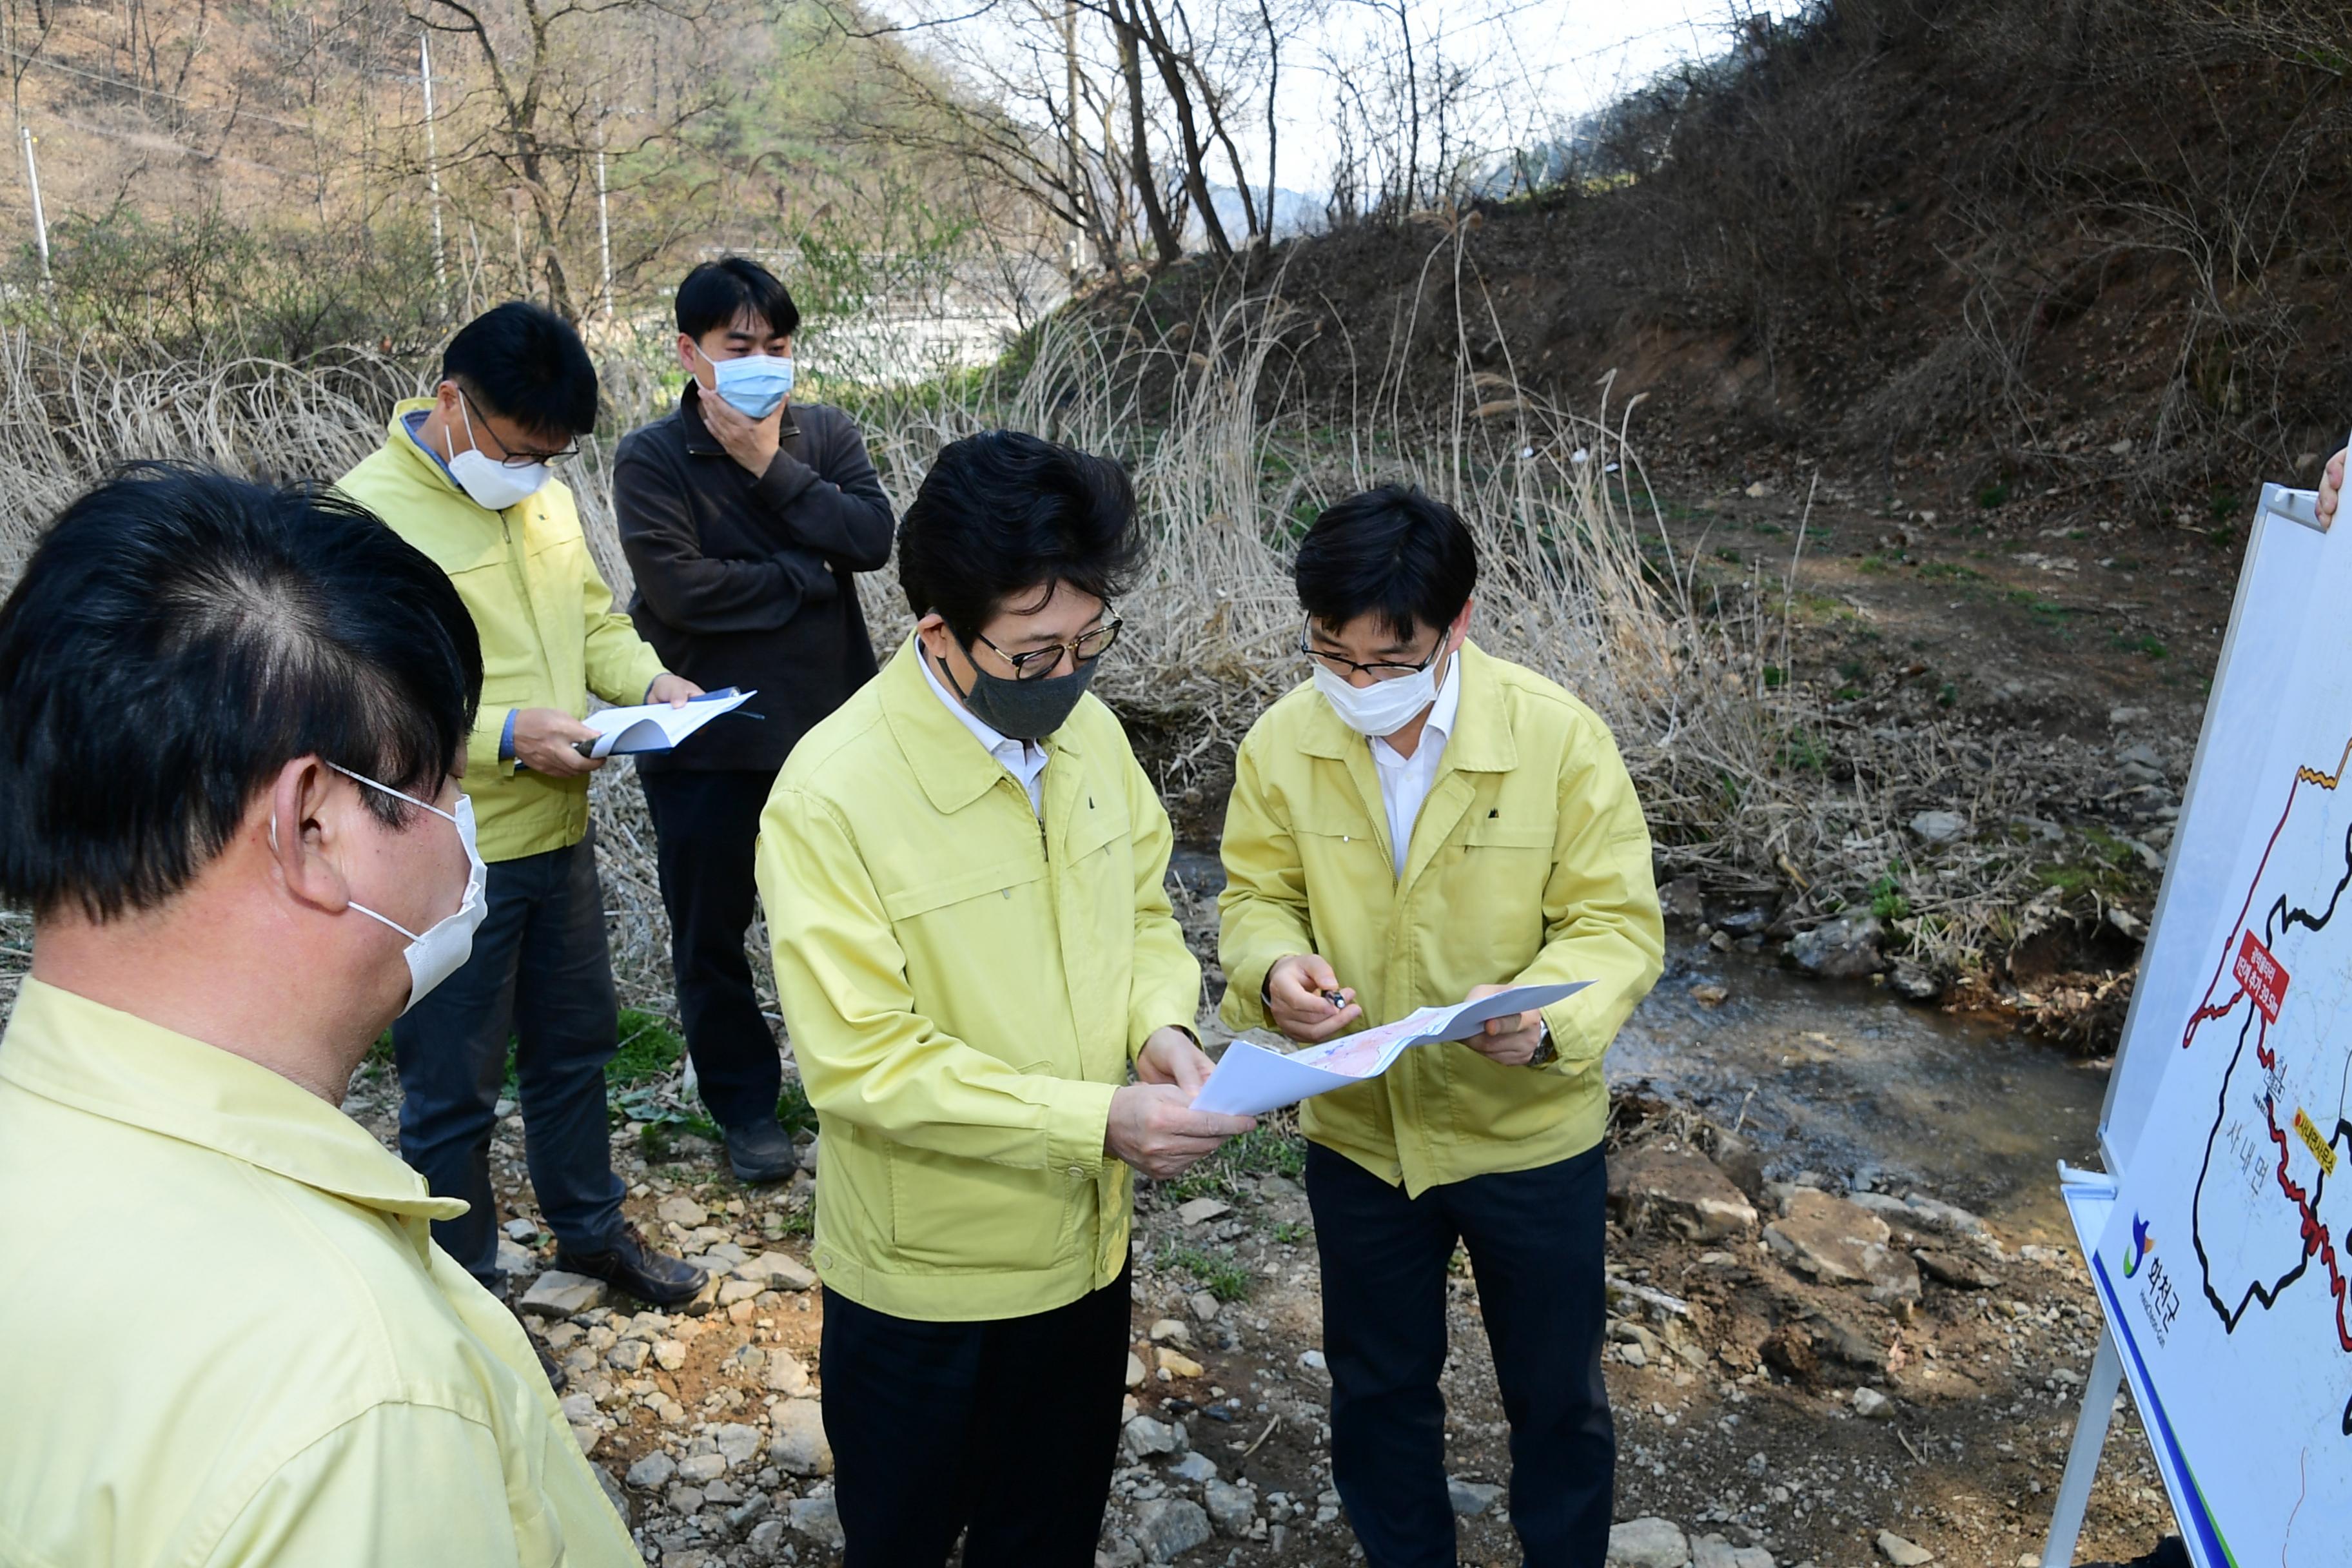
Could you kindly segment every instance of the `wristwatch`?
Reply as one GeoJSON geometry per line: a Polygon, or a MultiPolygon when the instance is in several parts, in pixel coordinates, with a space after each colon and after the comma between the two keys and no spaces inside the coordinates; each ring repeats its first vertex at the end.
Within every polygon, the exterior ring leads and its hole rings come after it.
{"type": "Polygon", "coordinates": [[[1539,1017],[1539,1044],[1535,1053],[1525,1065],[1532,1068],[1541,1068],[1553,1063],[1559,1058],[1548,1021],[1539,1017]]]}

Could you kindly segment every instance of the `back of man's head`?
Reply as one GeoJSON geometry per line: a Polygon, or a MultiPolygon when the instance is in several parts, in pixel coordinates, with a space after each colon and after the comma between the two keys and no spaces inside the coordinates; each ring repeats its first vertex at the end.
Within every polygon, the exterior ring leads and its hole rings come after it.
{"type": "Polygon", "coordinates": [[[919,617],[937,610],[961,642],[968,643],[996,613],[1025,595],[1063,584],[1107,602],[1122,595],[1145,555],[1130,479],[1117,462],[1024,433],[999,430],[965,437],[942,447],[902,519],[897,537],[900,580],[910,608],[919,617]]]}
{"type": "Polygon", "coordinates": [[[459,330],[444,351],[442,374],[477,399],[485,411],[504,417],[557,445],[593,431],[597,415],[598,384],[595,368],[577,331],[559,315],[536,303],[511,301],[494,307],[459,330]]]}
{"type": "MultiPolygon", "coordinates": [[[[210,472],[159,466],[135,468],[74,501],[54,522],[0,611],[0,900],[46,915],[75,907],[94,921],[157,908],[185,888],[227,845],[254,799],[289,762],[310,754],[410,793],[431,795],[461,760],[483,677],[478,638],[463,604],[442,570],[365,510],[333,495],[262,487],[210,472]]],[[[367,790],[367,808],[398,826],[410,807],[367,790]]]]}
{"type": "Polygon", "coordinates": [[[1293,576],[1302,607],[1310,617],[1332,631],[1369,613],[1401,639],[1416,636],[1416,624],[1430,629],[1448,627],[1472,597],[1477,575],[1476,542],[1454,508],[1414,488],[1391,484],[1349,496],[1325,510],[1299,542],[1293,576]]]}

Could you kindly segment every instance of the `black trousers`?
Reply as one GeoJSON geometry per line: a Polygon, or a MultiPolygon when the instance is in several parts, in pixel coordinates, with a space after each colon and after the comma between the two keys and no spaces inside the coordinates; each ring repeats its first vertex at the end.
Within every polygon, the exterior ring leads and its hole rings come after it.
{"type": "Polygon", "coordinates": [[[903,1319],[864,1307],[827,1288],[820,1352],[826,1432],[835,1462],[835,1500],[846,1541],[845,1568],[939,1568],[964,1533],[962,1568],[1092,1568],[1116,1458],[1129,1330],[1130,1268],[1110,1284],[1064,1307],[1023,1318],[940,1323],[903,1319]]]}
{"type": "Polygon", "coordinates": [[[758,1005],[744,942],[756,909],[754,855],[760,817],[775,776],[773,771],[667,771],[638,773],[656,832],[659,887],[672,931],[672,959],[681,1019],[702,1100],[722,1127],[740,1128],[774,1120],[782,1079],[776,1038],[758,1005]]]}
{"type": "Polygon", "coordinates": [[[1410,1197],[1341,1155],[1310,1143],[1306,1177],[1321,1258],[1325,1351],[1333,1384],[1331,1416],[1334,1483],[1371,1568],[1454,1568],[1455,1522],[1447,1494],[1440,1374],[1446,1358],[1445,1275],[1457,1238],[1469,1253],[1511,1435],[1510,1515],[1530,1568],[1603,1568],[1612,1509],[1615,1444],[1603,1379],[1605,1170],[1601,1148],[1536,1170],[1469,1177],[1410,1197]]]}
{"type": "Polygon", "coordinates": [[[466,963],[393,1025],[395,1063],[404,1091],[399,1138],[402,1158],[425,1177],[434,1195],[462,1198],[471,1205],[467,1215],[432,1224],[434,1237],[457,1262],[488,1284],[496,1279],[497,1215],[488,1154],[510,1037],[513,1041],[527,1161],[541,1215],[564,1249],[590,1253],[607,1250],[621,1229],[624,1187],[611,1165],[604,1067],[616,1050],[617,1010],[592,835],[576,846],[489,864],[486,881],[487,913],[466,963]]]}

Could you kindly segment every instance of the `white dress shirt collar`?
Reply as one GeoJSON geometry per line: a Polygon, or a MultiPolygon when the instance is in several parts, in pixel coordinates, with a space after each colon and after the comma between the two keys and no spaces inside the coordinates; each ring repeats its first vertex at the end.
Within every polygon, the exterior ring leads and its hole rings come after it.
{"type": "Polygon", "coordinates": [[[1411,758],[1399,753],[1384,738],[1370,738],[1370,742],[1390,831],[1394,875],[1402,878],[1413,827],[1436,777],[1444,748],[1459,715],[1462,657],[1458,649],[1448,656],[1443,681],[1411,758]]]}
{"type": "Polygon", "coordinates": [[[971,712],[945,685],[935,670],[932,657],[919,643],[916,650],[919,666],[932,691],[991,755],[1000,762],[1025,790],[1034,813],[1042,817],[1042,773],[1050,755],[1040,743],[1006,737],[971,712]]]}

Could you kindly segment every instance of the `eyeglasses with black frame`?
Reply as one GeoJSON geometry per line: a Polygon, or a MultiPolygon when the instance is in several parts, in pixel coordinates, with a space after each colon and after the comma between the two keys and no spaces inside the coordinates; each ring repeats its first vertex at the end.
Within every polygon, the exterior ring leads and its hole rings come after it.
{"type": "Polygon", "coordinates": [[[1409,664],[1383,661],[1361,663],[1316,648],[1312,644],[1312,623],[1302,630],[1298,651],[1344,679],[1352,672],[1361,671],[1378,681],[1409,679],[1430,668],[1445,650],[1448,637],[1443,630],[1430,654],[1418,663],[1409,664]]]}
{"type": "Polygon", "coordinates": [[[1114,613],[1107,612],[1104,622],[1073,639],[1019,653],[1009,653],[981,633],[974,637],[1010,666],[1017,681],[1045,679],[1059,667],[1063,653],[1068,652],[1077,664],[1089,664],[1108,651],[1117,642],[1124,620],[1114,613]]]}
{"type": "MultiPolygon", "coordinates": [[[[510,468],[525,468],[540,464],[552,464],[578,456],[581,449],[576,442],[553,451],[510,450],[488,426],[488,415],[461,384],[458,389],[483,431],[488,432],[492,440],[500,446],[504,456],[498,459],[499,466],[510,468]]],[[[478,435],[476,438],[478,447],[481,437],[478,435]]]]}

